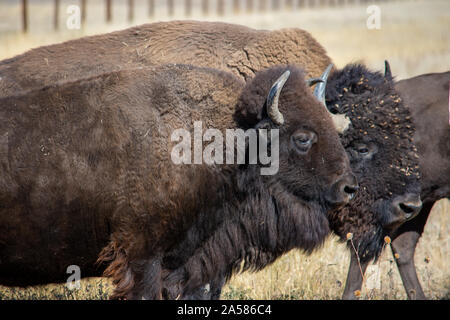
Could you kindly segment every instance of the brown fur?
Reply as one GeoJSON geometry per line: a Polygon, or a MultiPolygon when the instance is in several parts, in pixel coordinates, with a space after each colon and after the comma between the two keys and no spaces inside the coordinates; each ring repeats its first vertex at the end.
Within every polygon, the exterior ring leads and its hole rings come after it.
{"type": "Polygon", "coordinates": [[[215,22],[175,21],[147,24],[112,33],[87,37],[53,45],[36,48],[10,59],[0,62],[0,97],[56,83],[58,81],[71,81],[116,70],[168,63],[181,63],[214,68],[231,72],[245,81],[252,78],[257,71],[276,64],[297,64],[305,67],[308,77],[319,76],[331,61],[322,46],[306,31],[299,29],[285,29],[274,31],[256,30],[242,26],[215,22]],[[299,49],[308,47],[308,51],[299,49]]]}

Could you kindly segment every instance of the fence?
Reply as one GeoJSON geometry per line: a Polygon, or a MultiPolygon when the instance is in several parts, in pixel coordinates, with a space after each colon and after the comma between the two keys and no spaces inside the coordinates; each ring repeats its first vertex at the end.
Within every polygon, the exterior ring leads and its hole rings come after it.
{"type": "MultiPolygon", "coordinates": [[[[391,1],[393,0],[199,0],[202,14],[206,16],[214,13],[220,16],[224,15],[226,7],[231,7],[233,14],[260,12],[261,13],[269,11],[286,10],[299,10],[306,7],[337,6],[374,3],[391,1]],[[214,7],[215,12],[211,11],[214,7]]],[[[169,16],[174,15],[176,5],[175,0],[140,0],[147,2],[148,14],[149,18],[156,16],[156,9],[161,8],[161,4],[166,5],[166,9],[169,16]],[[156,7],[156,2],[160,5],[156,7]]],[[[22,28],[23,32],[27,32],[29,28],[28,15],[28,0],[21,0],[22,24],[22,28]]],[[[59,30],[60,0],[53,0],[53,29],[59,30]]],[[[114,0],[103,0],[105,7],[105,19],[107,23],[113,22],[113,10],[114,0]]],[[[80,10],[80,18],[82,27],[86,21],[87,5],[87,0],[74,0],[74,4],[78,3],[80,10]]],[[[127,18],[130,23],[134,20],[135,0],[127,0],[127,18]]],[[[186,18],[191,17],[194,0],[183,0],[184,15],[186,18]]]]}

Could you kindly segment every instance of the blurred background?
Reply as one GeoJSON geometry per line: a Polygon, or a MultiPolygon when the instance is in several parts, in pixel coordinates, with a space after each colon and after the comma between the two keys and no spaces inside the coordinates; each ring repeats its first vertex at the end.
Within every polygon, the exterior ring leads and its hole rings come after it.
{"type": "MultiPolygon", "coordinates": [[[[442,72],[450,70],[450,0],[402,0],[392,1],[332,0],[27,0],[0,0],[0,61],[39,46],[56,43],[83,36],[109,32],[145,23],[184,19],[226,22],[240,24],[259,29],[299,28],[307,30],[324,46],[332,60],[340,67],[352,62],[361,62],[375,70],[384,70],[384,59],[389,60],[393,73],[398,80],[430,72],[442,72]],[[378,25],[373,25],[374,17],[379,14],[378,25]],[[80,25],[76,26],[78,12],[80,25]]],[[[224,290],[222,297],[232,299],[339,299],[343,291],[349,259],[349,251],[332,236],[321,249],[308,257],[297,250],[284,256],[271,266],[256,274],[247,273],[234,277],[224,290]]],[[[449,201],[443,200],[435,205],[417,249],[415,259],[418,273],[426,295],[433,299],[450,299],[450,246],[449,201]]],[[[71,291],[62,285],[54,285],[24,289],[0,287],[0,299],[94,299],[107,298],[111,288],[110,282],[98,278],[83,281],[82,289],[71,291]]],[[[375,269],[380,277],[380,288],[363,285],[361,299],[407,299],[391,251],[386,249],[375,269]]]]}

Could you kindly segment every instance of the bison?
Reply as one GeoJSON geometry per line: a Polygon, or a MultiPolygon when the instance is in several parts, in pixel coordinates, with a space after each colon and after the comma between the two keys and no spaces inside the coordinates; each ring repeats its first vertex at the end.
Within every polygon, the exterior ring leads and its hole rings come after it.
{"type": "MultiPolygon", "coordinates": [[[[421,75],[413,78],[398,81],[395,86],[411,113],[412,119],[416,127],[414,139],[418,149],[421,177],[421,197],[424,205],[417,217],[405,223],[391,234],[392,240],[391,248],[393,253],[399,255],[395,260],[399,270],[407,295],[409,299],[422,299],[426,298],[417,276],[414,261],[414,250],[423,231],[430,212],[435,202],[443,198],[450,198],[450,132],[448,102],[450,72],[421,75]]],[[[350,300],[356,298],[353,291],[361,289],[362,279],[357,260],[352,256],[346,288],[343,297],[350,300]]],[[[391,79],[392,77],[389,65],[386,61],[386,75],[391,79]]],[[[361,267],[364,272],[368,263],[362,263],[361,267]]]]}
{"type": "MultiPolygon", "coordinates": [[[[0,94],[7,95],[59,81],[68,81],[107,71],[165,63],[187,63],[219,69],[230,72],[243,80],[250,79],[259,69],[280,63],[289,63],[304,67],[309,77],[318,77],[331,62],[324,49],[309,33],[299,29],[287,29],[275,31],[256,30],[231,24],[188,21],[148,24],[109,34],[83,38],[60,44],[34,49],[25,54],[0,62],[0,94]]],[[[420,190],[417,153],[412,139],[415,130],[408,111],[398,94],[391,79],[357,64],[351,64],[340,70],[332,70],[326,89],[326,104],[333,113],[346,115],[352,123],[341,139],[351,159],[351,164],[357,174],[361,189],[356,198],[345,209],[330,216],[332,230],[345,240],[348,233],[353,233],[353,241],[360,259],[366,261],[378,256],[383,246],[383,238],[402,223],[413,217],[420,209],[420,190]]]]}
{"type": "MultiPolygon", "coordinates": [[[[254,78],[246,83],[226,72],[186,65],[164,65],[162,66],[115,71],[84,79],[60,83],[0,99],[0,284],[15,285],[64,281],[66,266],[77,263],[85,276],[99,275],[94,266],[97,259],[116,285],[113,297],[132,299],[176,298],[187,295],[222,275],[229,276],[243,264],[244,269],[261,269],[292,248],[299,248],[309,252],[320,245],[329,233],[328,213],[346,204],[354,195],[358,185],[327,110],[308,88],[302,70],[294,66],[276,66],[257,73],[254,78]],[[260,150],[264,141],[271,146],[279,143],[279,169],[276,174],[262,175],[260,171],[266,167],[262,162],[226,163],[177,164],[171,160],[174,130],[193,132],[197,120],[222,132],[229,128],[254,129],[260,150]]],[[[223,151],[215,149],[215,156],[223,151]]]]}

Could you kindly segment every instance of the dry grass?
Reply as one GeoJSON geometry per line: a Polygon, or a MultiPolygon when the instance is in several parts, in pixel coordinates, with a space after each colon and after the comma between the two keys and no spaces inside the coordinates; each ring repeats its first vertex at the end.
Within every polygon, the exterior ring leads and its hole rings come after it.
{"type": "MultiPolygon", "coordinates": [[[[220,20],[262,29],[276,29],[286,27],[299,27],[310,31],[325,47],[336,64],[341,67],[350,62],[361,61],[375,69],[382,69],[384,59],[389,59],[394,73],[400,79],[428,72],[450,71],[450,1],[422,1],[401,1],[380,4],[382,17],[381,30],[367,30],[366,25],[366,6],[334,8],[307,9],[293,12],[281,11],[275,14],[210,16],[206,18],[201,15],[197,6],[191,18],[198,20],[220,20]]],[[[296,251],[282,257],[271,266],[256,274],[247,273],[234,277],[225,288],[222,297],[226,299],[339,299],[343,291],[349,259],[349,254],[344,245],[337,242],[335,238],[330,238],[322,249],[309,256],[296,251]]],[[[11,57],[37,46],[59,42],[85,35],[107,32],[127,27],[125,1],[115,1],[114,24],[106,26],[103,22],[103,1],[89,1],[87,27],[83,30],[54,33],[51,29],[51,7],[31,2],[31,31],[27,36],[13,30],[20,29],[20,10],[14,1],[0,3],[0,59],[11,57]]],[[[419,276],[427,296],[433,299],[450,299],[450,247],[449,226],[450,201],[442,200],[435,205],[417,249],[415,259],[419,276]]],[[[23,289],[0,287],[0,299],[102,299],[107,297],[111,289],[110,282],[97,278],[83,280],[83,289],[71,291],[62,285],[53,285],[23,289]]],[[[381,281],[381,290],[362,288],[361,299],[406,299],[405,293],[390,250],[385,251],[379,262],[381,281]]],[[[148,20],[145,14],[146,6],[136,10],[136,24],[170,19],[160,7],[155,20],[148,20]]],[[[175,18],[182,19],[182,9],[177,7],[175,18]]],[[[64,17],[65,7],[71,1],[63,1],[61,18],[64,17]]]]}
{"type": "MultiPolygon", "coordinates": [[[[340,299],[343,292],[350,255],[344,244],[340,243],[333,237],[328,240],[323,248],[308,256],[297,251],[292,252],[279,259],[271,266],[255,274],[244,274],[234,277],[226,287],[223,294],[223,298],[266,299],[340,299]]],[[[450,299],[450,274],[448,266],[450,265],[450,240],[449,235],[450,227],[448,218],[450,213],[450,200],[441,200],[434,207],[422,237],[417,247],[415,258],[418,274],[427,297],[434,299],[450,299]]],[[[391,250],[385,250],[377,265],[379,266],[381,289],[369,289],[363,286],[360,299],[407,299],[391,250]]]]}
{"type": "MultiPolygon", "coordinates": [[[[344,244],[339,243],[335,237],[330,237],[323,247],[311,255],[306,255],[298,251],[293,251],[283,256],[272,265],[257,273],[244,273],[233,277],[225,287],[222,295],[222,299],[292,299],[296,300],[311,299],[340,299],[343,292],[349,260],[349,253],[344,244]]],[[[450,226],[448,219],[450,212],[450,200],[441,200],[436,204],[431,213],[423,235],[418,244],[415,256],[415,261],[419,277],[426,295],[431,299],[450,299],[450,240],[449,236],[450,226]]],[[[0,299],[106,299],[112,291],[112,285],[107,279],[97,278],[89,278],[81,281],[81,289],[71,291],[64,285],[51,284],[46,286],[39,286],[24,288],[12,288],[0,287],[0,299]]],[[[377,265],[379,266],[380,280],[381,285],[380,289],[368,289],[363,285],[360,299],[406,299],[406,294],[403,288],[400,277],[390,250],[385,250],[377,265]]]]}

